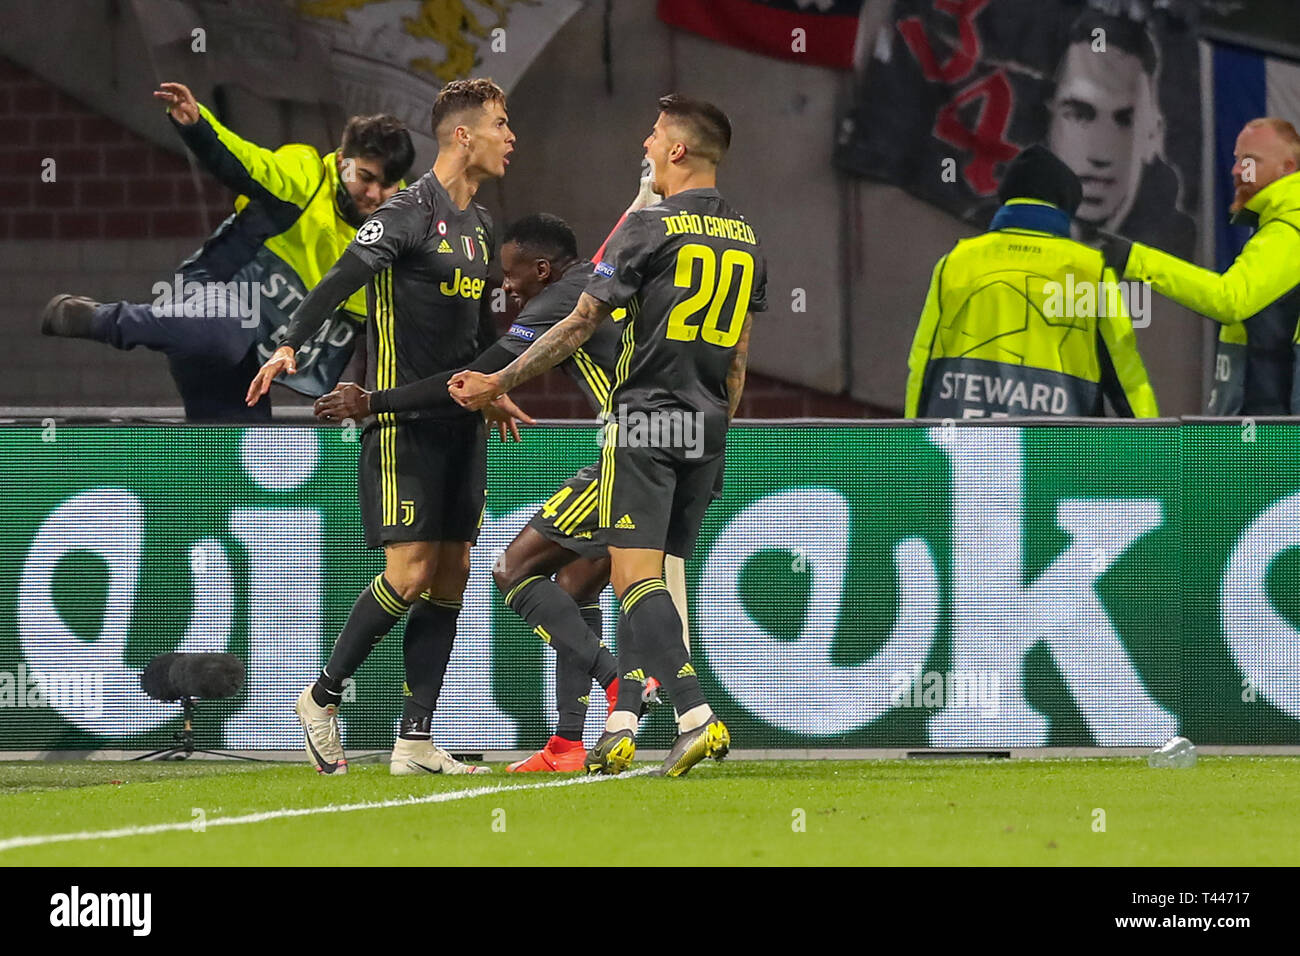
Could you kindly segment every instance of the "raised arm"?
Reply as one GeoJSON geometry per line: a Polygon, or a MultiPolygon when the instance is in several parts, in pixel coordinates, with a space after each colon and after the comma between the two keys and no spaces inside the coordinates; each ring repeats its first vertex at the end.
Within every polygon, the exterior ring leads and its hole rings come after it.
{"type": "Polygon", "coordinates": [[[1233,264],[1222,274],[1203,268],[1151,247],[1136,243],[1125,246],[1122,240],[1112,240],[1107,249],[1108,260],[1124,278],[1148,282],[1153,290],[1221,324],[1234,324],[1250,318],[1296,287],[1300,280],[1294,265],[1300,258],[1300,230],[1286,221],[1273,220],[1261,228],[1247,243],[1233,264]]]}
{"type": "Polygon", "coordinates": [[[198,103],[184,84],[161,83],[154,96],[168,104],[168,112],[186,145],[205,168],[226,186],[241,195],[300,206],[307,202],[321,181],[320,157],[309,146],[291,145],[272,151],[242,138],[222,125],[207,108],[198,103]]]}

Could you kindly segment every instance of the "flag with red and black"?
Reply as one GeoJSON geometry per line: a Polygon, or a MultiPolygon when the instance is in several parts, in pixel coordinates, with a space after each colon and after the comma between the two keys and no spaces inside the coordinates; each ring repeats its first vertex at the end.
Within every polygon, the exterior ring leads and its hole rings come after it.
{"type": "Polygon", "coordinates": [[[659,0],[658,13],[661,20],[670,25],[693,32],[717,41],[773,57],[840,69],[852,69],[855,37],[864,0],[659,0]]]}

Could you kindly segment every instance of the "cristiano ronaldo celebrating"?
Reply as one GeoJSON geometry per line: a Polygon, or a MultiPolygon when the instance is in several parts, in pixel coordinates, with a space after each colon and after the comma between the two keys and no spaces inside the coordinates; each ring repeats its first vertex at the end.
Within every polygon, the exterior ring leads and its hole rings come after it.
{"type": "Polygon", "coordinates": [[[679,777],[705,757],[720,759],[729,751],[729,732],[704,699],[681,634],[681,622],[663,578],[664,553],[690,555],[724,459],[726,432],[743,389],[752,313],[766,309],[766,265],[755,231],[716,189],[716,168],[730,145],[731,126],[723,111],[708,103],[672,94],[659,100],[660,114],[644,146],[654,171],[654,191],[666,198],[629,215],[611,239],[573,313],[535,341],[520,357],[496,374],[462,371],[448,382],[452,396],[468,408],[481,408],[513,387],[571,356],[615,308],[627,308],[610,409],[596,484],[599,541],[610,549],[611,581],[625,613],[625,633],[619,633],[619,702],[586,762],[589,772],[620,773],[634,757],[642,674],[659,676],[677,709],[679,734],[660,772],[679,777]],[[667,424],[689,419],[703,432],[703,442],[663,441],[667,424]],[[652,422],[650,442],[620,424],[633,419],[652,422]]]}
{"type": "MultiPolygon", "coordinates": [[[[345,773],[347,766],[336,719],[344,684],[398,620],[407,617],[403,648],[406,688],[400,729],[390,763],[391,773],[464,773],[484,769],[461,764],[431,741],[431,720],[448,662],[469,570],[469,545],[476,540],[483,510],[486,481],[486,427],[482,416],[456,407],[374,415],[364,424],[358,483],[367,546],[385,549],[385,568],[359,596],[319,678],[298,697],[297,712],[305,731],[308,756],[322,774],[345,773]]],[[[443,369],[465,367],[495,335],[481,307],[493,245],[491,217],[472,200],[483,182],[503,176],[515,138],[509,127],[503,91],[488,79],[452,81],[440,93],[432,109],[432,127],[440,148],[432,170],[384,204],[362,225],[345,253],[296,311],[284,346],[264,365],[248,391],[252,405],[280,371],[294,372],[294,353],[341,301],[368,281],[369,389],[387,389],[412,383],[443,369]]]]}

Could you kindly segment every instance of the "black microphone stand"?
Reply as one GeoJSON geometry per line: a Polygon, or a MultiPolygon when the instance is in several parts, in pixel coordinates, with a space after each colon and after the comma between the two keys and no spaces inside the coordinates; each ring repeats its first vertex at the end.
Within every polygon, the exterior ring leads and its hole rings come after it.
{"type": "Polygon", "coordinates": [[[182,729],[176,732],[174,736],[176,746],[161,749],[132,758],[133,761],[148,760],[183,760],[196,753],[233,759],[257,762],[269,762],[264,758],[257,758],[229,752],[196,748],[193,729],[193,720],[197,706],[196,700],[188,695],[179,699],[182,705],[184,719],[182,729]]]}

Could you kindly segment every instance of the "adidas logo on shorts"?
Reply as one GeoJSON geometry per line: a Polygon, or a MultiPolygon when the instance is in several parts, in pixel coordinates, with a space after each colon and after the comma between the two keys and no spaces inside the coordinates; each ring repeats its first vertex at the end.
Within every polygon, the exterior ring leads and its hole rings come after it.
{"type": "Polygon", "coordinates": [[[632,530],[636,528],[636,526],[628,514],[624,514],[616,523],[614,527],[618,529],[632,530]]]}

